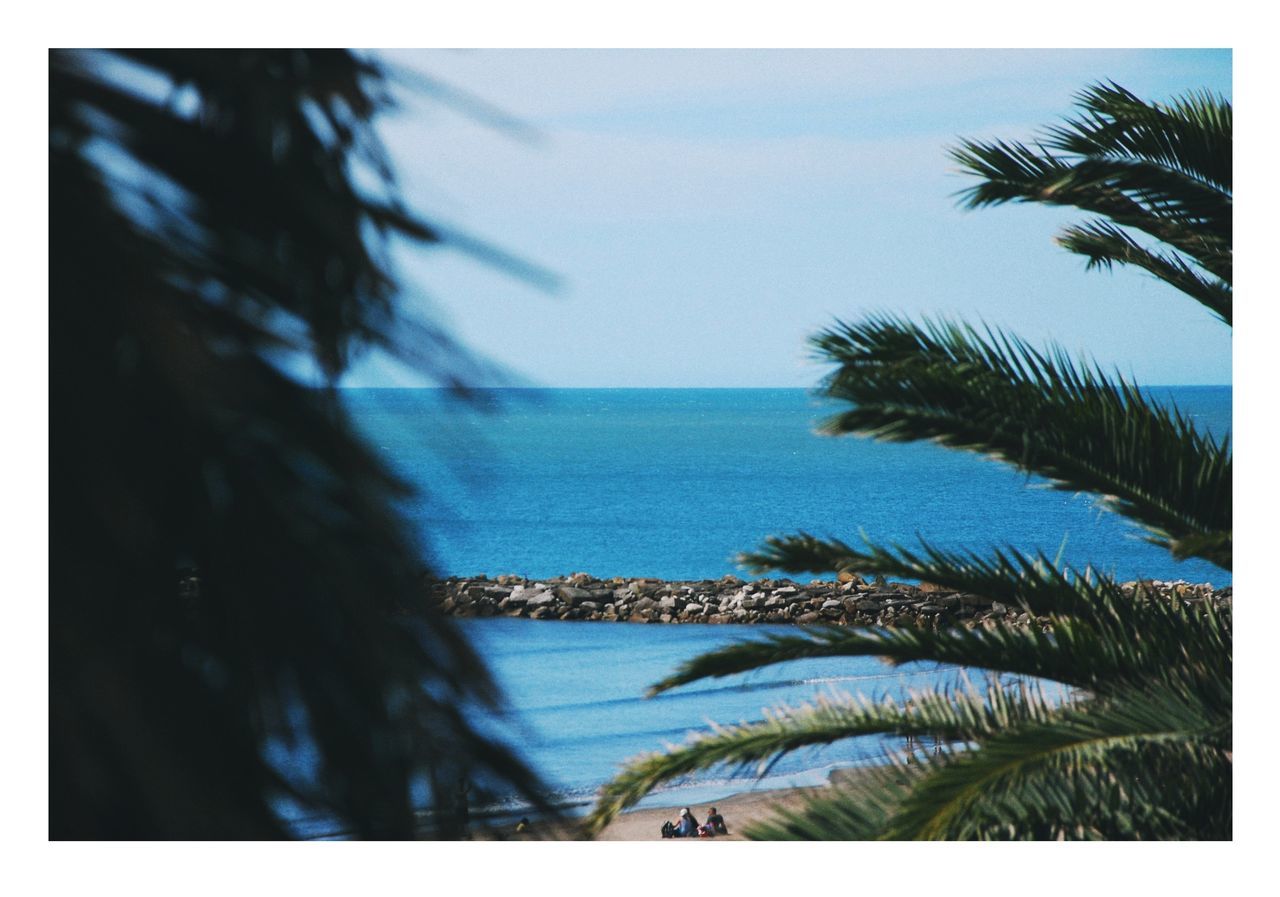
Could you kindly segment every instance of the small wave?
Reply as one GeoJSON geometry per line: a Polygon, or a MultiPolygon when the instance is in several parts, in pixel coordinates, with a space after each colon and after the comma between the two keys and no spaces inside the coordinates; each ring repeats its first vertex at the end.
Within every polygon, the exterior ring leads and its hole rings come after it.
{"type": "Polygon", "coordinates": [[[680,702],[698,699],[719,694],[744,694],[804,686],[892,680],[904,680],[924,676],[934,676],[940,673],[959,672],[963,667],[951,665],[934,667],[923,670],[900,670],[891,672],[852,675],[813,676],[731,684],[665,692],[651,698],[640,695],[581,702],[567,702],[537,706],[527,706],[519,708],[520,712],[527,714],[602,709],[652,702],[680,702]]]}

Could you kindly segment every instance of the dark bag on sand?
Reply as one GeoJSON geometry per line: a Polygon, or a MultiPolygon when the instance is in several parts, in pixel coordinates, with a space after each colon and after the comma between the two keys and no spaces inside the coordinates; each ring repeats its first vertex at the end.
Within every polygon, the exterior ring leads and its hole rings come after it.
{"type": "Polygon", "coordinates": [[[662,838],[673,838],[675,835],[675,827],[669,820],[662,825],[661,834],[662,838]]]}

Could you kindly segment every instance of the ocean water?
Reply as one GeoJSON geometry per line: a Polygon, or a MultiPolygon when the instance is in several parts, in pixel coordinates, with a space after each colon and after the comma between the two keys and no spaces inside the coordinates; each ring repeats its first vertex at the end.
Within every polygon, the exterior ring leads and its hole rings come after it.
{"type": "MultiPolygon", "coordinates": [[[[1176,562],[1122,518],[1101,511],[1093,496],[1058,492],[991,460],[929,444],[890,444],[854,437],[815,436],[815,423],[837,407],[794,389],[656,389],[492,390],[479,393],[479,414],[450,409],[436,390],[345,390],[354,421],[400,473],[424,491],[405,509],[442,574],[515,573],[536,578],[585,571],[604,578],[624,575],[696,580],[743,572],[732,559],[772,534],[802,530],[858,543],[861,532],[876,541],[914,544],[919,536],[945,546],[980,548],[1001,544],[1044,553],[1121,576],[1229,583],[1229,574],[1201,561],[1176,562]]],[[[1195,387],[1152,390],[1219,437],[1230,431],[1231,387],[1195,387]]]]}
{"type": "MultiPolygon", "coordinates": [[[[452,412],[435,391],[353,390],[345,394],[356,422],[402,475],[424,491],[405,507],[441,573],[461,575],[517,573],[536,578],[584,570],[594,574],[692,579],[742,572],[731,559],[769,534],[804,530],[856,540],[861,530],[875,540],[913,543],[918,534],[946,546],[1012,545],[1121,575],[1229,584],[1230,575],[1203,562],[1174,562],[1121,519],[1101,511],[1091,498],[1053,491],[994,462],[931,445],[898,445],[813,435],[814,422],[831,410],[802,390],[576,390],[494,391],[480,394],[484,415],[452,412]]],[[[631,757],[682,742],[711,725],[760,720],[767,710],[836,694],[902,699],[918,688],[984,685],[984,673],[931,664],[889,667],[875,658],[802,661],[688,686],[649,700],[643,691],[688,658],[774,627],[633,625],[490,619],[458,621],[488,659],[509,700],[511,714],[498,725],[568,805],[581,807],[631,757]]],[[[835,767],[878,762],[902,744],[876,736],[800,752],[768,769],[716,769],[672,784],[646,799],[650,804],[704,804],[741,790],[819,783],[835,767]]],[[[1230,387],[1153,390],[1217,435],[1230,430],[1230,387]]]]}
{"type": "MultiPolygon", "coordinates": [[[[503,686],[514,713],[503,731],[551,785],[556,800],[570,808],[585,807],[600,785],[619,770],[623,760],[684,742],[712,725],[760,720],[766,710],[798,706],[824,698],[861,694],[873,700],[906,699],[912,691],[927,687],[953,688],[965,685],[962,671],[956,666],[920,662],[892,669],[875,658],[819,659],[791,662],[745,674],[693,683],[649,699],[643,696],[648,687],[697,654],[773,632],[795,632],[792,627],[723,625],[691,626],[561,623],[500,618],[460,621],[471,638],[482,649],[503,686]]],[[[667,784],[646,799],[645,805],[698,804],[746,790],[820,784],[835,767],[883,762],[888,750],[901,748],[900,740],[868,737],[790,754],[773,765],[762,778],[759,766],[714,769],[667,784]]],[[[978,674],[973,684],[984,688],[987,679],[978,674]]]]}

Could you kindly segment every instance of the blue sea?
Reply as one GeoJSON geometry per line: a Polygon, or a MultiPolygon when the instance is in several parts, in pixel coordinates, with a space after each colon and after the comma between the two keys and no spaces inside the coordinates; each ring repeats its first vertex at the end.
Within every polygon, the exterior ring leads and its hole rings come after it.
{"type": "MultiPolygon", "coordinates": [[[[930,444],[895,444],[815,435],[815,423],[835,409],[806,391],[785,389],[613,389],[481,391],[467,410],[447,402],[438,390],[344,390],[355,422],[397,471],[422,492],[404,508],[438,572],[449,575],[516,573],[533,579],[584,571],[600,577],[714,578],[742,571],[732,559],[770,534],[797,531],[911,545],[920,537],[950,547],[1010,546],[1110,572],[1124,579],[1151,578],[1230,584],[1230,574],[1200,561],[1175,562],[1124,520],[1101,509],[1093,497],[1055,491],[998,463],[930,444]]],[[[649,626],[494,619],[462,621],[504,685],[513,711],[507,731],[566,802],[585,801],[627,758],[685,740],[708,725],[760,719],[766,708],[805,701],[832,690],[878,698],[925,686],[956,686],[962,671],[925,664],[891,670],[876,659],[802,662],[693,686],[647,701],[644,688],[693,655],[765,631],[757,626],[649,626]]],[[[879,761],[892,745],[875,738],[789,757],[760,779],[757,770],[720,770],[679,783],[649,800],[665,804],[706,802],[745,788],[814,783],[836,766],[879,761]]],[[[1150,392],[1219,437],[1231,430],[1231,387],[1153,388],[1150,392]]]]}
{"type": "MultiPolygon", "coordinates": [[[[1054,491],[998,463],[931,444],[888,444],[861,438],[815,436],[815,423],[837,408],[799,389],[592,389],[480,391],[473,411],[448,405],[436,390],[364,389],[343,391],[358,426],[399,472],[424,492],[406,508],[441,574],[516,573],[535,578],[585,571],[601,577],[628,576],[693,579],[744,573],[732,560],[737,553],[760,545],[765,535],[803,530],[857,542],[861,533],[878,542],[916,543],[918,535],[945,546],[1010,545],[1025,551],[1038,550],[1130,579],[1142,577],[1228,583],[1228,574],[1200,561],[1175,562],[1121,518],[1101,512],[1094,497],[1054,491]]],[[[1173,402],[1200,427],[1222,436],[1231,428],[1231,387],[1152,389],[1153,396],[1173,402]]]]}

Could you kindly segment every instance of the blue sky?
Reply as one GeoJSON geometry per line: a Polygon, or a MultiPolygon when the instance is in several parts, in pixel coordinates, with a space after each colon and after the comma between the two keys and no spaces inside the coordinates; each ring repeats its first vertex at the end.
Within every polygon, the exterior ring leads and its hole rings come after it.
{"type": "MultiPolygon", "coordinates": [[[[531,386],[813,386],[824,369],[809,359],[804,338],[834,320],[879,311],[954,317],[1003,327],[1037,342],[1053,339],[1147,384],[1230,383],[1230,330],[1181,294],[1139,272],[1094,273],[1051,241],[1058,227],[1082,214],[1022,205],[962,213],[953,195],[966,184],[945,155],[958,136],[1024,138],[1070,111],[1072,95],[1090,82],[1109,78],[1146,97],[1162,99],[1192,87],[1231,93],[1231,53],[1225,50],[985,51],[483,51],[394,52],[386,57],[463,89],[521,118],[540,132],[538,141],[522,141],[434,103],[413,98],[381,127],[409,201],[428,215],[553,270],[564,285],[550,296],[453,250],[409,251],[397,256],[413,307],[445,320],[462,341],[531,386]]],[[[350,372],[346,385],[414,385],[417,377],[386,358],[369,356],[350,372]]]]}

